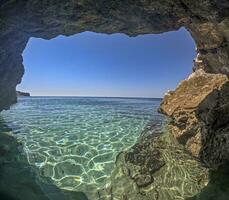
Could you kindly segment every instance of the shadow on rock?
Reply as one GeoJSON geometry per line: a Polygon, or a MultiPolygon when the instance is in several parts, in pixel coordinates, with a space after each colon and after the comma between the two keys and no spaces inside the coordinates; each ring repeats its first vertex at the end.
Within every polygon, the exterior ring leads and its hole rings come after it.
{"type": "Polygon", "coordinates": [[[199,194],[193,197],[186,199],[187,200],[228,200],[229,198],[229,164],[222,166],[216,171],[210,171],[209,174],[209,180],[210,178],[208,185],[204,188],[202,190],[199,194]]]}

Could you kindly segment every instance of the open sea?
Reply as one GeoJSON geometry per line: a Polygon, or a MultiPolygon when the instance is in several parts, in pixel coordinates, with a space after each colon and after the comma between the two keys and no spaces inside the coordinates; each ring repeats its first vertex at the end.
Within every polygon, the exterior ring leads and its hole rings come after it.
{"type": "Polygon", "coordinates": [[[37,170],[40,179],[49,177],[56,186],[62,189],[74,191],[82,191],[86,193],[85,188],[101,188],[109,183],[109,178],[114,166],[115,159],[118,153],[132,146],[140,135],[148,123],[154,123],[157,127],[161,127],[163,123],[164,117],[156,112],[162,99],[138,98],[124,98],[80,97],[19,97],[18,102],[10,110],[2,112],[1,115],[8,127],[12,129],[18,140],[22,141],[23,147],[23,152],[26,156],[29,164],[37,170]]]}

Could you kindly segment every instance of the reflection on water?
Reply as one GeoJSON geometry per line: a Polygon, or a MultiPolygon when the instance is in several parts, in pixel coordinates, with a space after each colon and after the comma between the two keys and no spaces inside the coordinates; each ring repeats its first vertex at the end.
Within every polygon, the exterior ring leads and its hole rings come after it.
{"type": "Polygon", "coordinates": [[[59,188],[71,191],[82,191],[86,193],[89,189],[95,192],[109,183],[109,178],[114,166],[115,157],[119,152],[132,146],[149,121],[154,121],[158,126],[162,126],[163,117],[156,112],[157,108],[160,102],[158,99],[137,99],[115,98],[91,98],[57,97],[53,98],[39,97],[34,98],[20,98],[18,104],[13,107],[10,111],[3,112],[3,116],[9,126],[16,132],[17,139],[23,143],[23,149],[29,162],[38,172],[40,180],[46,183],[45,177],[50,178],[54,183],[59,188]]]}

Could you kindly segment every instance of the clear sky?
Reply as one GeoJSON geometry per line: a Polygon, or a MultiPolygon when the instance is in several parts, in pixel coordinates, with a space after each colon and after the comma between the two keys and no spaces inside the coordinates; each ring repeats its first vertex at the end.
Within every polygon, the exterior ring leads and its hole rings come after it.
{"type": "Polygon", "coordinates": [[[129,37],[123,34],[116,34],[110,35],[86,32],[69,37],[60,36],[51,40],[46,40],[35,38],[31,38],[23,54],[25,69],[25,74],[22,82],[17,89],[23,91],[29,91],[31,95],[52,96],[111,96],[162,97],[167,90],[175,88],[179,81],[187,77],[191,73],[192,61],[195,56],[195,44],[188,32],[184,28],[178,31],[165,33],[157,35],[145,35],[134,37],[129,37]]]}

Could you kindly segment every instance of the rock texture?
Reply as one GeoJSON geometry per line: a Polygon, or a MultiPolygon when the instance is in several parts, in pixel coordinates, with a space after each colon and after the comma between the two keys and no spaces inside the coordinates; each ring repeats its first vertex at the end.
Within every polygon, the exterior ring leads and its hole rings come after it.
{"type": "MultiPolygon", "coordinates": [[[[102,32],[110,34],[120,32],[132,36],[149,33],[160,33],[179,29],[181,27],[185,27],[191,34],[196,43],[197,49],[197,57],[194,61],[193,71],[202,70],[208,73],[217,73],[229,75],[229,49],[228,45],[229,37],[229,4],[228,0],[147,0],[76,0],[1,0],[0,5],[0,40],[1,44],[0,53],[0,110],[7,109],[16,101],[16,87],[20,82],[24,72],[21,55],[30,37],[38,37],[46,39],[51,39],[61,34],[66,36],[86,31],[102,32]]],[[[219,114],[224,113],[227,117],[228,113],[227,106],[224,107],[227,97],[226,92],[226,86],[223,87],[223,82],[216,82],[218,92],[210,91],[203,94],[202,105],[198,99],[195,105],[200,106],[205,109],[202,114],[194,114],[185,108],[184,113],[179,116],[172,115],[168,109],[164,108],[164,112],[173,118],[174,124],[173,129],[181,130],[175,119],[181,118],[177,121],[184,121],[183,126],[188,127],[194,132],[199,132],[193,137],[186,136],[178,137],[194,155],[199,156],[209,165],[213,162],[218,165],[226,159],[227,150],[222,154],[216,153],[219,157],[217,161],[207,160],[206,156],[211,155],[210,159],[216,157],[215,151],[218,146],[215,141],[224,140],[226,128],[225,124],[228,121],[219,114]],[[216,115],[220,118],[214,126],[209,120],[209,115],[216,115]],[[212,145],[205,147],[199,143],[206,140],[212,141],[212,145]],[[214,110],[214,112],[207,114],[207,109],[214,110]],[[209,102],[207,106],[204,102],[209,102]],[[204,124],[202,129],[200,124],[204,124]],[[217,92],[218,98],[215,97],[217,92]],[[206,138],[202,136],[206,134],[206,138]]],[[[188,97],[191,88],[187,87],[183,92],[184,97],[188,97]]],[[[168,101],[173,99],[166,97],[164,102],[169,105],[172,106],[168,101]]],[[[207,81],[203,81],[202,87],[207,86],[207,81]]],[[[173,135],[183,135],[183,131],[173,135]]],[[[221,75],[216,75],[216,79],[221,75]]],[[[202,109],[194,109],[199,111],[202,109]]]]}
{"type": "MultiPolygon", "coordinates": [[[[156,136],[161,134],[161,132],[154,132],[153,134],[149,134],[144,136],[145,137],[140,137],[140,141],[137,142],[125,155],[125,163],[129,163],[135,166],[137,166],[137,170],[133,170],[131,171],[136,171],[138,172],[133,172],[129,174],[134,181],[138,187],[145,187],[151,184],[154,180],[152,174],[159,170],[165,165],[165,162],[163,158],[160,150],[158,146],[159,146],[155,141],[156,136]]],[[[153,130],[151,126],[149,127],[152,131],[153,130]]]]}
{"type": "Polygon", "coordinates": [[[217,167],[227,161],[229,161],[229,98],[229,80],[227,76],[222,74],[212,74],[206,73],[202,70],[198,70],[187,79],[180,83],[176,90],[167,94],[164,99],[159,110],[161,112],[165,114],[171,118],[169,125],[171,132],[178,141],[186,146],[187,150],[194,156],[201,159],[204,163],[210,167],[217,167]]]}
{"type": "Polygon", "coordinates": [[[131,148],[119,154],[116,159],[116,165],[110,178],[112,182],[106,188],[99,190],[94,198],[88,198],[91,199],[101,199],[138,200],[164,200],[185,199],[187,200],[191,197],[198,194],[208,183],[209,170],[205,168],[197,161],[185,151],[183,146],[178,143],[168,132],[160,133],[149,128],[148,131],[145,131],[135,145],[131,148]],[[134,151],[137,154],[133,154],[134,151]]]}

